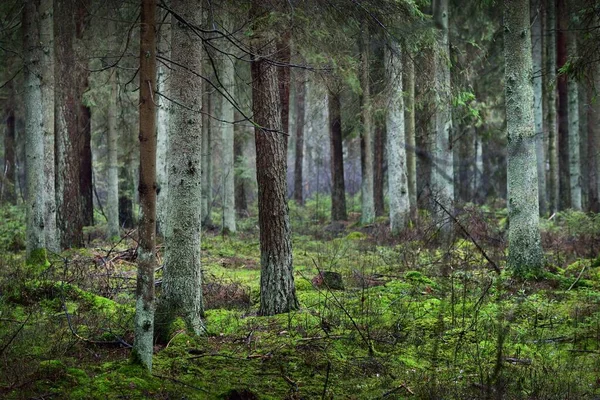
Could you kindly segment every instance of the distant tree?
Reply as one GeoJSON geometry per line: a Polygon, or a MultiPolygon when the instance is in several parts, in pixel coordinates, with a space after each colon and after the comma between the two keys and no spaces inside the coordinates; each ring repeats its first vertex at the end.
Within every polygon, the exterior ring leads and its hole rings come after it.
{"type": "Polygon", "coordinates": [[[361,25],[361,32],[359,38],[360,57],[359,76],[362,93],[361,96],[361,169],[362,173],[361,194],[361,224],[369,224],[373,222],[375,217],[374,194],[374,168],[373,151],[372,128],[372,117],[370,88],[369,67],[370,40],[368,24],[365,20],[361,25]]]}
{"type": "Polygon", "coordinates": [[[0,203],[16,204],[17,200],[16,181],[15,182],[16,172],[16,132],[15,125],[16,121],[15,116],[15,94],[14,81],[8,82],[9,77],[7,81],[9,96],[6,107],[5,112],[4,149],[4,163],[2,166],[2,174],[0,177],[0,203]]]}
{"type": "Polygon", "coordinates": [[[139,190],[141,213],[138,230],[139,237],[136,300],[136,309],[134,321],[134,360],[140,363],[148,370],[152,369],[154,318],[154,272],[156,263],[155,254],[156,198],[156,108],[153,94],[156,89],[156,4],[154,0],[141,0],[140,48],[139,88],[139,143],[140,149],[139,190]]]}
{"type": "MultiPolygon", "coordinates": [[[[117,115],[118,111],[117,104],[118,91],[117,70],[110,71],[109,82],[109,94],[107,116],[107,159],[108,179],[106,208],[108,228],[108,235],[109,239],[114,239],[120,237],[119,224],[119,192],[118,161],[118,136],[117,115]]],[[[113,49],[116,48],[116,25],[114,21],[109,21],[109,27],[113,43],[113,49]]]]}
{"type": "Polygon", "coordinates": [[[260,315],[270,315],[287,312],[298,308],[298,301],[296,297],[293,273],[291,231],[287,195],[287,153],[286,136],[282,133],[281,114],[281,94],[278,81],[278,69],[265,57],[276,52],[275,31],[266,25],[265,14],[269,12],[262,0],[253,0],[250,13],[254,22],[251,43],[253,55],[251,66],[252,72],[252,88],[254,120],[256,124],[255,131],[257,177],[259,191],[258,198],[261,257],[261,274],[260,315]]]}
{"type": "Polygon", "coordinates": [[[406,96],[404,111],[406,142],[406,169],[409,195],[411,220],[416,221],[418,208],[417,203],[416,150],[416,146],[415,135],[416,131],[415,122],[415,70],[413,56],[405,49],[404,56],[404,63],[403,86],[406,96]]]}
{"type": "Polygon", "coordinates": [[[508,137],[507,160],[509,227],[508,237],[509,243],[508,265],[517,275],[539,274],[543,265],[543,255],[539,227],[539,210],[533,109],[532,62],[529,10],[529,0],[505,0],[504,5],[505,84],[507,133],[508,137]]]}
{"type": "Polygon", "coordinates": [[[331,163],[332,186],[331,189],[331,201],[332,205],[331,212],[331,217],[332,221],[344,221],[348,219],[347,215],[344,170],[343,145],[341,110],[341,96],[339,87],[334,87],[329,90],[328,100],[330,141],[331,163]]]}
{"type": "MultiPolygon", "coordinates": [[[[568,143],[569,165],[570,203],[571,208],[578,210],[582,210],[582,195],[580,145],[579,106],[579,91],[577,79],[573,76],[568,76],[568,143]]],[[[566,32],[567,38],[567,50],[571,65],[577,58],[577,30],[578,26],[575,7],[571,5],[569,9],[571,17],[570,24],[570,30],[566,32]]]]}
{"type": "Polygon", "coordinates": [[[549,171],[547,183],[549,210],[552,213],[558,211],[559,203],[559,176],[558,143],[557,110],[556,106],[557,102],[557,68],[556,7],[555,0],[545,0],[545,5],[544,9],[546,14],[544,38],[547,39],[546,46],[546,52],[547,56],[546,69],[547,74],[545,91],[548,105],[547,111],[548,151],[547,155],[549,167],[549,171]]]}
{"type": "Polygon", "coordinates": [[[304,204],[303,191],[303,172],[304,150],[304,139],[305,117],[306,112],[305,108],[306,90],[306,76],[303,71],[299,71],[297,75],[296,84],[296,104],[295,141],[294,174],[294,199],[296,203],[301,205],[304,204]]]}

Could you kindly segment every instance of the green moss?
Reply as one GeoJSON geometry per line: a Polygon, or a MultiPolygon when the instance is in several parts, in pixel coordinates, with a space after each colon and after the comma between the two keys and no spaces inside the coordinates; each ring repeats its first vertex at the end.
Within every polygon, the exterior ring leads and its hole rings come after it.
{"type": "Polygon", "coordinates": [[[41,248],[37,249],[33,249],[28,257],[27,256],[26,265],[29,266],[34,273],[41,273],[50,266],[50,262],[48,260],[47,256],[47,252],[45,248],[41,248]]]}

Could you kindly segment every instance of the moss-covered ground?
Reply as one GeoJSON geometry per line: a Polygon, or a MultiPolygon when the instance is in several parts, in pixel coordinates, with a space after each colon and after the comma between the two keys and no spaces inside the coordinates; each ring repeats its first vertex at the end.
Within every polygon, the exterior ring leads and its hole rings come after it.
{"type": "MultiPolygon", "coordinates": [[[[210,231],[203,236],[203,264],[207,335],[193,338],[182,323],[177,324],[167,345],[156,346],[152,376],[130,363],[135,279],[135,242],[128,238],[115,245],[96,238],[87,248],[47,256],[50,264],[40,272],[26,264],[19,242],[0,229],[0,243],[7,243],[0,257],[0,398],[89,399],[253,399],[592,399],[600,397],[600,240],[598,217],[568,212],[544,223],[544,245],[548,255],[545,278],[531,281],[516,280],[504,269],[503,214],[482,209],[463,210],[460,220],[470,238],[460,229],[453,244],[436,244],[435,231],[426,229],[428,218],[399,238],[390,238],[384,222],[364,228],[352,223],[328,226],[318,208],[308,212],[292,206],[295,282],[301,309],[292,313],[270,317],[258,317],[260,262],[255,217],[240,222],[241,232],[227,237],[210,231]],[[312,282],[321,270],[337,272],[343,276],[345,290],[329,290],[312,282]]],[[[161,270],[157,272],[157,291],[160,295],[161,270]]]]}

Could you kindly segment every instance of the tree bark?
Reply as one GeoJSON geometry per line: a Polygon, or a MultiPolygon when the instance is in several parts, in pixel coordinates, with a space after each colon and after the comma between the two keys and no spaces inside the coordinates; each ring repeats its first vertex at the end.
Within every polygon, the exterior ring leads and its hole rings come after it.
{"type": "MultiPolygon", "coordinates": [[[[582,206],[581,164],[580,155],[580,140],[579,117],[579,96],[578,83],[573,77],[569,77],[568,80],[568,139],[570,198],[570,206],[575,210],[582,211],[582,206]]],[[[573,17],[572,21],[572,28],[567,34],[569,58],[574,59],[577,55],[577,36],[573,17]]]]}
{"type": "Polygon", "coordinates": [[[304,139],[305,117],[306,110],[305,109],[306,87],[307,84],[305,74],[299,71],[298,75],[296,93],[296,132],[294,175],[294,199],[298,205],[304,204],[303,189],[303,173],[304,151],[304,139]]]}
{"type": "Polygon", "coordinates": [[[116,116],[117,112],[117,104],[118,88],[117,83],[116,70],[110,72],[109,84],[110,86],[110,91],[107,115],[107,145],[108,149],[107,154],[108,183],[106,208],[107,212],[108,226],[108,235],[109,239],[119,239],[120,235],[119,228],[119,197],[118,160],[118,145],[117,122],[116,116]]]}
{"type": "Polygon", "coordinates": [[[396,236],[407,227],[410,216],[410,206],[408,186],[406,158],[404,108],[402,77],[403,68],[402,63],[402,51],[399,43],[393,41],[384,49],[389,95],[386,120],[387,130],[387,146],[390,225],[391,233],[396,236]]]}
{"type": "Polygon", "coordinates": [[[369,224],[373,222],[375,217],[374,194],[374,166],[372,141],[372,122],[369,73],[369,32],[367,22],[362,22],[361,29],[360,40],[359,45],[361,54],[360,69],[360,85],[362,90],[361,101],[361,120],[362,124],[361,135],[361,171],[362,175],[361,186],[361,224],[369,224]]]}
{"type": "Polygon", "coordinates": [[[328,100],[329,114],[330,140],[331,166],[332,185],[331,200],[332,205],[331,214],[332,221],[343,221],[347,220],[345,189],[343,150],[343,145],[341,117],[341,99],[340,92],[336,90],[329,92],[328,100]]]}
{"type": "MultiPolygon", "coordinates": [[[[588,97],[591,108],[588,117],[588,153],[589,177],[589,210],[596,213],[600,213],[600,101],[594,101],[593,91],[589,89],[588,97]]],[[[600,64],[596,64],[594,68],[594,87],[600,87],[600,64]]]]}
{"type": "Polygon", "coordinates": [[[410,206],[410,214],[413,221],[417,221],[417,212],[418,208],[417,203],[416,155],[415,126],[415,71],[413,59],[409,53],[405,50],[404,55],[404,72],[403,76],[404,82],[404,88],[407,94],[406,98],[404,111],[405,117],[406,150],[407,176],[410,206]]]}
{"type": "Polygon", "coordinates": [[[543,51],[542,16],[541,8],[542,4],[542,0],[531,0],[531,6],[533,23],[532,24],[532,47],[533,69],[534,99],[534,117],[536,137],[536,153],[538,180],[539,206],[541,215],[545,215],[548,208],[546,185],[546,163],[544,139],[545,135],[544,131],[543,96],[543,59],[542,55],[543,51]]]}
{"type": "Polygon", "coordinates": [[[548,39],[547,48],[547,69],[546,90],[548,105],[547,119],[548,135],[548,151],[549,173],[547,184],[549,208],[551,213],[558,211],[559,193],[559,164],[557,151],[558,141],[557,118],[556,68],[557,64],[556,17],[556,13],[555,0],[546,0],[545,8],[546,14],[546,38],[548,39]]]}
{"type": "Polygon", "coordinates": [[[16,173],[16,141],[14,95],[13,82],[9,82],[9,98],[7,102],[6,117],[6,125],[4,133],[4,164],[1,172],[2,174],[0,194],[0,203],[12,204],[16,204],[17,200],[16,183],[15,179],[16,173]]]}
{"type": "Polygon", "coordinates": [[[212,94],[212,88],[209,89],[208,84],[204,81],[202,104],[203,115],[202,128],[202,147],[203,151],[201,164],[202,168],[201,177],[202,175],[202,187],[201,191],[202,195],[202,226],[207,227],[212,226],[212,218],[211,218],[213,198],[212,197],[212,146],[213,124],[211,119],[214,109],[214,97],[212,94]]]}
{"type": "Polygon", "coordinates": [[[532,63],[529,13],[530,9],[528,0],[505,0],[504,5],[505,86],[507,130],[508,137],[507,160],[508,201],[509,215],[509,244],[508,267],[521,276],[540,274],[543,265],[543,256],[539,228],[539,209],[533,109],[532,63]]]}
{"type": "MultiPolygon", "coordinates": [[[[559,190],[559,210],[570,208],[570,184],[569,161],[569,130],[568,111],[569,107],[568,100],[568,93],[567,74],[561,73],[558,77],[558,130],[559,190]]],[[[558,17],[557,26],[557,62],[558,68],[562,68],[567,61],[567,30],[568,12],[566,7],[565,0],[557,0],[557,13],[558,17]]]]}
{"type": "MultiPolygon", "coordinates": [[[[172,59],[176,64],[184,65],[185,69],[175,65],[171,73],[171,91],[176,102],[183,106],[174,106],[170,118],[170,129],[167,159],[168,184],[166,245],[162,292],[156,315],[157,321],[156,325],[160,341],[167,343],[172,323],[179,314],[183,317],[190,331],[200,335],[205,329],[202,321],[203,307],[201,265],[201,196],[202,116],[200,112],[202,97],[198,95],[202,89],[202,69],[203,57],[202,42],[198,40],[190,26],[200,26],[202,22],[202,8],[186,0],[171,0],[171,7],[187,24],[179,23],[177,18],[172,17],[172,59]]],[[[227,77],[221,76],[223,83],[227,82],[227,77]]],[[[231,116],[222,116],[226,119],[231,116]]]]}
{"type": "Polygon", "coordinates": [[[385,166],[384,168],[385,159],[384,155],[387,132],[383,121],[379,119],[376,119],[374,125],[375,125],[374,134],[374,175],[373,179],[374,201],[375,216],[382,216],[384,213],[384,182],[385,166]]]}
{"type": "Polygon", "coordinates": [[[266,11],[264,3],[259,0],[253,0],[250,13],[255,25],[251,42],[254,54],[251,65],[254,119],[257,125],[255,130],[257,178],[259,190],[258,200],[261,256],[261,287],[259,315],[271,315],[287,312],[298,308],[298,301],[296,297],[293,272],[291,231],[286,192],[287,188],[286,177],[287,173],[286,136],[282,134],[281,102],[281,93],[279,89],[277,68],[259,54],[272,54],[276,51],[272,33],[264,27],[264,19],[254,19],[266,11]]]}
{"type": "Polygon", "coordinates": [[[152,370],[154,310],[154,273],[156,262],[155,256],[156,192],[156,111],[154,99],[154,92],[156,88],[156,35],[155,0],[142,0],[141,6],[139,83],[140,87],[139,108],[139,143],[140,147],[139,190],[141,213],[138,231],[139,238],[136,298],[136,311],[134,321],[134,332],[135,336],[133,351],[134,360],[142,364],[148,371],[152,370]]]}
{"type": "Polygon", "coordinates": [[[83,246],[83,231],[84,221],[82,217],[83,204],[80,190],[81,186],[80,143],[80,135],[78,122],[81,100],[79,96],[76,70],[75,53],[73,43],[76,32],[76,25],[73,13],[77,8],[76,0],[54,0],[54,47],[56,59],[55,64],[55,92],[56,178],[57,222],[61,236],[60,241],[63,248],[79,247],[83,246]]]}

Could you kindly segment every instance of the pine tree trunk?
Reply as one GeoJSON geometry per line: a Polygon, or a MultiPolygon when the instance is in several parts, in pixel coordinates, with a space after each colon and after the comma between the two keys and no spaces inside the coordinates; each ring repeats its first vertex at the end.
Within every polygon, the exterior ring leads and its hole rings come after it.
{"type": "Polygon", "coordinates": [[[155,0],[142,0],[140,33],[139,104],[139,139],[140,153],[139,176],[139,191],[141,211],[138,232],[139,237],[136,300],[136,311],[134,321],[134,344],[133,351],[134,361],[141,363],[148,371],[152,370],[154,310],[154,272],[156,263],[155,254],[156,196],[156,109],[154,101],[154,92],[156,88],[156,35],[155,0]]]}
{"type": "Polygon", "coordinates": [[[361,116],[362,120],[361,139],[361,171],[362,175],[361,186],[361,224],[369,224],[373,222],[375,217],[374,194],[374,170],[372,130],[372,122],[369,75],[369,40],[370,40],[367,22],[363,22],[359,45],[361,53],[360,70],[360,83],[362,91],[361,100],[361,116]]]}
{"type": "Polygon", "coordinates": [[[212,88],[208,89],[208,85],[205,81],[203,89],[202,107],[203,111],[202,131],[202,146],[203,152],[201,162],[202,187],[201,191],[202,195],[202,226],[209,227],[212,225],[212,218],[211,218],[213,198],[212,197],[212,142],[213,128],[217,125],[213,123],[211,116],[214,115],[214,98],[212,94],[212,88]]]}
{"type": "MultiPolygon", "coordinates": [[[[167,229],[165,233],[165,257],[162,292],[156,315],[156,325],[160,340],[164,342],[168,341],[171,324],[179,314],[183,317],[190,331],[200,335],[205,329],[202,321],[203,307],[201,265],[201,196],[202,116],[200,112],[202,97],[197,95],[202,91],[202,63],[203,57],[202,42],[196,39],[190,26],[199,26],[202,21],[202,8],[186,0],[171,0],[172,9],[190,25],[181,24],[172,16],[172,59],[176,64],[184,65],[185,69],[174,65],[171,74],[171,92],[176,102],[186,107],[174,107],[170,119],[170,129],[167,158],[168,183],[167,214],[167,229]]],[[[221,78],[224,86],[228,79],[222,74],[221,78]]],[[[224,119],[231,121],[234,116],[223,116],[224,119]]]]}
{"type": "MultiPolygon", "coordinates": [[[[257,179],[259,190],[258,200],[261,256],[261,272],[260,315],[272,315],[286,312],[299,308],[295,292],[292,257],[291,229],[286,195],[287,189],[286,177],[287,173],[286,136],[281,133],[281,93],[279,89],[277,68],[259,54],[272,54],[276,51],[272,35],[256,19],[252,40],[253,57],[251,65],[252,71],[253,106],[254,121],[259,125],[255,129],[257,179]]],[[[263,3],[259,0],[253,0],[250,17],[254,19],[265,11],[263,3]]]]}
{"type": "Polygon", "coordinates": [[[375,125],[374,134],[374,176],[373,180],[374,196],[374,200],[375,216],[381,216],[384,214],[384,161],[385,163],[384,157],[386,137],[386,128],[383,121],[379,119],[377,119],[374,124],[375,125]]]}
{"type": "Polygon", "coordinates": [[[558,211],[559,193],[559,168],[557,148],[558,144],[557,116],[556,69],[557,64],[556,41],[556,13],[555,0],[546,0],[545,9],[547,18],[546,19],[545,36],[548,40],[547,46],[547,69],[546,90],[548,105],[547,119],[548,135],[548,151],[549,173],[547,184],[549,207],[551,213],[558,211]]]}
{"type": "MultiPolygon", "coordinates": [[[[568,79],[568,100],[569,104],[568,113],[568,140],[570,196],[570,202],[571,208],[581,211],[582,207],[581,167],[580,154],[580,140],[579,117],[579,97],[578,82],[570,76],[568,79]]],[[[575,58],[577,55],[577,35],[575,29],[567,33],[569,58],[575,58]]]]}
{"type": "Polygon", "coordinates": [[[542,51],[543,47],[542,20],[541,6],[542,0],[532,0],[531,4],[533,24],[532,25],[532,45],[534,96],[534,117],[536,137],[536,156],[537,162],[538,184],[540,214],[545,215],[548,208],[546,185],[546,160],[544,147],[544,125],[543,121],[544,117],[543,111],[543,81],[542,77],[544,72],[543,65],[542,51]]]}
{"type": "MultiPolygon", "coordinates": [[[[570,208],[570,184],[569,161],[569,129],[568,112],[569,106],[568,101],[567,76],[561,73],[558,77],[558,147],[559,173],[559,210],[570,208]]],[[[567,46],[566,33],[568,16],[565,0],[557,0],[557,13],[558,17],[557,34],[557,62],[558,68],[562,68],[567,61],[567,46]]]]}
{"type": "Polygon", "coordinates": [[[26,217],[27,221],[26,238],[27,262],[36,265],[43,264],[45,260],[45,226],[44,153],[44,110],[42,100],[42,82],[40,78],[43,67],[42,63],[42,49],[39,44],[40,40],[40,28],[38,24],[40,16],[39,2],[28,1],[23,4],[22,19],[24,60],[24,90],[25,120],[25,148],[26,154],[25,165],[27,194],[26,205],[26,217]]]}
{"type": "Polygon", "coordinates": [[[438,33],[437,45],[435,53],[436,112],[435,117],[435,138],[432,142],[434,147],[432,153],[434,160],[432,167],[432,177],[433,215],[436,225],[440,227],[440,233],[444,241],[452,235],[453,225],[448,223],[449,217],[447,213],[453,211],[454,193],[453,149],[451,137],[452,119],[450,107],[451,101],[450,63],[448,29],[448,0],[436,0],[434,4],[434,19],[438,33]]]}
{"type": "Polygon", "coordinates": [[[340,91],[329,91],[328,101],[329,115],[330,139],[331,167],[332,184],[331,201],[332,205],[331,216],[332,221],[343,221],[347,220],[345,189],[342,129],[341,112],[341,104],[340,91]]]}
{"type": "Polygon", "coordinates": [[[1,180],[0,199],[0,203],[13,204],[17,202],[15,178],[16,174],[16,143],[15,114],[14,103],[15,99],[14,95],[13,82],[9,82],[9,89],[10,97],[7,102],[6,119],[6,127],[4,133],[4,164],[1,172],[2,176],[1,180]]]}
{"type": "Polygon", "coordinates": [[[508,203],[509,213],[509,244],[508,265],[517,275],[540,274],[543,264],[543,256],[539,228],[539,210],[533,110],[533,100],[531,42],[531,37],[528,31],[530,25],[529,14],[530,9],[528,0],[505,0],[504,5],[505,86],[507,130],[508,137],[507,160],[508,203]]]}
{"type": "Polygon", "coordinates": [[[80,189],[81,185],[80,160],[80,135],[78,121],[81,99],[78,94],[78,83],[77,78],[74,45],[76,26],[73,11],[77,9],[76,1],[72,0],[55,1],[54,16],[55,81],[55,92],[56,178],[57,222],[61,236],[60,241],[63,248],[81,247],[83,243],[83,231],[84,221],[82,217],[83,204],[80,189]]]}
{"type": "Polygon", "coordinates": [[[389,48],[385,46],[385,65],[389,91],[389,99],[386,119],[387,133],[388,184],[389,188],[390,228],[393,235],[397,235],[407,227],[410,216],[410,206],[408,186],[406,158],[404,108],[402,77],[403,68],[402,63],[402,51],[399,43],[392,41],[389,48]]]}
{"type": "Polygon", "coordinates": [[[404,82],[404,88],[407,94],[404,108],[405,118],[406,149],[407,177],[410,206],[410,214],[413,221],[417,221],[417,212],[418,208],[417,203],[416,163],[415,118],[415,72],[414,63],[411,55],[406,50],[404,53],[404,72],[403,76],[404,82]]]}
{"type": "MultiPolygon", "coordinates": [[[[588,144],[587,149],[588,153],[589,177],[589,210],[596,213],[600,213],[600,101],[594,101],[594,96],[593,91],[589,88],[589,103],[591,107],[588,117],[588,144]]],[[[600,64],[596,64],[594,71],[594,87],[600,87],[600,64]]]]}
{"type": "Polygon", "coordinates": [[[304,204],[303,189],[303,173],[304,151],[304,140],[305,118],[306,111],[305,109],[306,87],[307,84],[304,72],[299,72],[298,75],[296,93],[296,124],[295,128],[296,132],[294,175],[294,199],[298,205],[304,204]]]}
{"type": "Polygon", "coordinates": [[[110,72],[109,82],[110,86],[110,91],[107,115],[107,145],[108,149],[107,154],[108,183],[107,192],[107,200],[106,204],[108,224],[108,236],[111,240],[120,238],[119,225],[119,200],[118,157],[118,148],[117,119],[117,104],[118,88],[117,83],[116,70],[110,72]]]}
{"type": "MultiPolygon", "coordinates": [[[[248,204],[246,184],[247,179],[244,175],[246,170],[245,165],[245,160],[244,149],[246,148],[247,140],[246,131],[243,124],[248,123],[244,121],[245,122],[235,124],[234,129],[234,146],[235,168],[235,207],[238,218],[247,217],[248,215],[248,204]],[[238,174],[238,171],[245,171],[238,174]]],[[[236,111],[235,116],[236,121],[242,121],[242,114],[236,111]]]]}

